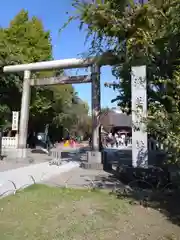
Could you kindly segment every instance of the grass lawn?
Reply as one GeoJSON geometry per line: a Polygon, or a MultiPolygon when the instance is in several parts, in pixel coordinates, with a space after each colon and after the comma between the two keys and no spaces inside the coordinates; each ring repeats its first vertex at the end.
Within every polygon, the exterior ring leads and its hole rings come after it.
{"type": "Polygon", "coordinates": [[[69,239],[80,240],[85,239],[89,240],[108,239],[114,240],[119,239],[125,240],[146,239],[158,240],[163,239],[179,239],[180,228],[172,224],[168,221],[155,210],[148,210],[138,206],[133,206],[124,200],[119,200],[114,196],[110,196],[107,192],[97,191],[92,192],[85,190],[64,189],[39,185],[34,185],[12,196],[7,197],[0,200],[0,240],[58,240],[69,239]]]}

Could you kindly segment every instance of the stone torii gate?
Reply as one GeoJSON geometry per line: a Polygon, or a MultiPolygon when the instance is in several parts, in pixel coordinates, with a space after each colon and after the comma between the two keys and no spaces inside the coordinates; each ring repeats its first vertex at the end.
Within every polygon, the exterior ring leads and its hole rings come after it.
{"type": "MultiPolygon", "coordinates": [[[[83,59],[69,59],[50,61],[26,64],[7,66],[3,68],[4,72],[24,72],[23,90],[22,97],[20,119],[19,137],[18,146],[19,158],[26,158],[26,145],[28,128],[29,112],[30,92],[31,86],[37,86],[57,84],[65,84],[84,83],[91,82],[92,90],[92,148],[88,155],[88,160],[96,164],[101,164],[100,139],[100,132],[99,119],[101,107],[100,100],[100,70],[102,66],[109,65],[113,65],[118,63],[118,59],[109,52],[108,52],[100,56],[83,59]],[[75,76],[64,76],[40,79],[31,79],[31,72],[54,69],[63,69],[84,68],[91,67],[91,75],[75,76]]],[[[141,117],[146,118],[147,110],[147,93],[146,70],[146,66],[131,67],[131,94],[132,116],[132,167],[148,167],[148,148],[146,124],[141,121],[141,117]]]]}
{"type": "Polygon", "coordinates": [[[65,84],[86,83],[91,82],[92,90],[92,152],[91,156],[100,163],[101,159],[99,140],[100,139],[99,122],[98,120],[101,108],[100,99],[100,70],[101,66],[108,65],[113,65],[115,62],[115,57],[110,53],[104,53],[106,54],[96,57],[89,58],[83,59],[66,59],[60,60],[48,61],[17,65],[5,66],[3,70],[8,73],[11,72],[24,72],[24,76],[22,97],[21,104],[20,120],[19,135],[18,146],[19,158],[26,158],[26,146],[28,129],[29,111],[30,96],[31,90],[31,86],[55,85],[56,84],[65,84]],[[65,69],[82,68],[86,68],[91,67],[91,75],[69,76],[65,76],[55,77],[40,79],[31,79],[31,73],[37,71],[47,70],[54,69],[65,69]]]}

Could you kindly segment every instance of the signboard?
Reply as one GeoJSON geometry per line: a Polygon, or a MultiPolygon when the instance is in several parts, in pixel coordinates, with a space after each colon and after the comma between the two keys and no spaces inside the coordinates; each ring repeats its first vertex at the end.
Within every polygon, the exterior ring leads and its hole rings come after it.
{"type": "Polygon", "coordinates": [[[147,91],[146,70],[146,66],[141,66],[137,67],[132,67],[131,76],[131,82],[132,114],[132,163],[133,167],[147,167],[148,165],[148,139],[145,121],[144,121],[147,115],[147,91]]]}
{"type": "Polygon", "coordinates": [[[18,131],[19,117],[19,112],[17,111],[13,111],[12,114],[12,130],[17,131],[18,131]]]}

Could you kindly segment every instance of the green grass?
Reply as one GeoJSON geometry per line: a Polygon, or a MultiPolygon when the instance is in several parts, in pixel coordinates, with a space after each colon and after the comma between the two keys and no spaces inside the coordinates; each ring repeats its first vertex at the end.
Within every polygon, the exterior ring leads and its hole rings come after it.
{"type": "Polygon", "coordinates": [[[92,192],[85,190],[64,189],[39,185],[34,185],[16,194],[16,195],[7,197],[0,200],[0,240],[34,240],[79,239],[118,239],[117,234],[119,230],[119,224],[122,224],[121,218],[122,216],[126,217],[129,213],[128,208],[128,203],[122,200],[119,200],[105,192],[95,191],[92,192]]]}

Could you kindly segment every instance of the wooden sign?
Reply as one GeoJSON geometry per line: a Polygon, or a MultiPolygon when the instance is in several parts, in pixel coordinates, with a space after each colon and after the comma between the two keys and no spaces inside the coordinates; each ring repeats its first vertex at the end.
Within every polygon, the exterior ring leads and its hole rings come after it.
{"type": "Polygon", "coordinates": [[[12,130],[17,131],[18,131],[19,117],[19,112],[17,111],[13,111],[12,114],[12,130]]]}

